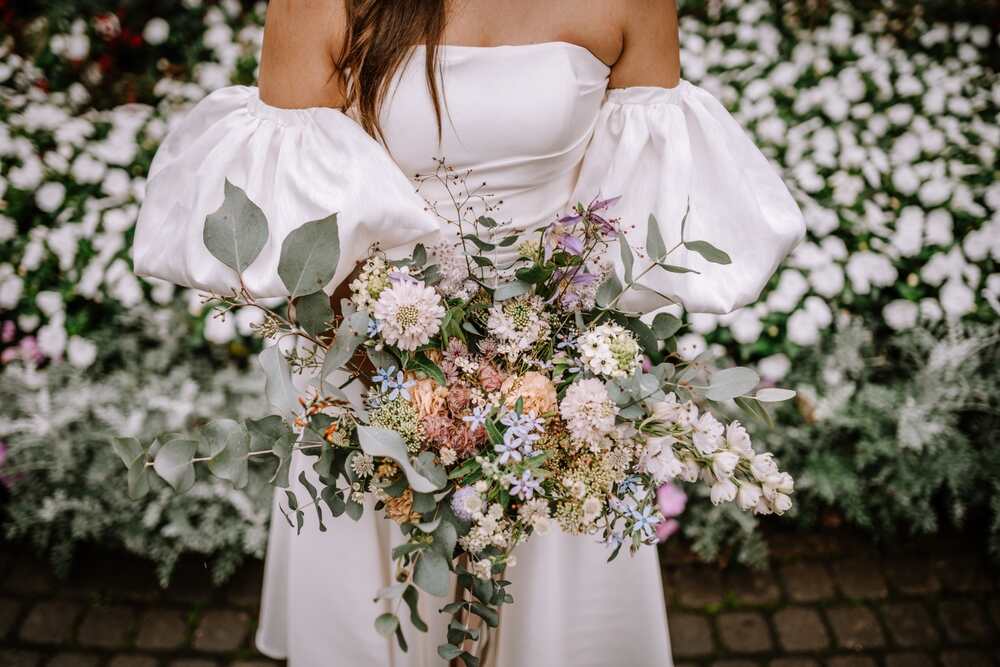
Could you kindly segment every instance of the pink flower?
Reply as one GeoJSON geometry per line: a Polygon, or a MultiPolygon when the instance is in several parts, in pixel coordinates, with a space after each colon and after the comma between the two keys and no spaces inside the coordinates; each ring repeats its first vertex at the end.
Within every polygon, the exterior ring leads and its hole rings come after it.
{"type": "Polygon", "coordinates": [[[675,533],[679,530],[680,525],[678,521],[674,519],[668,519],[656,525],[655,531],[658,542],[664,542],[675,533]]]}
{"type": "Polygon", "coordinates": [[[680,524],[675,518],[683,512],[686,506],[687,496],[678,486],[669,483],[660,486],[657,490],[657,504],[660,511],[666,519],[656,525],[656,534],[658,542],[663,542],[679,530],[680,524]]]}
{"type": "Polygon", "coordinates": [[[677,485],[667,483],[660,486],[657,491],[657,503],[660,510],[663,515],[668,518],[679,516],[684,510],[686,506],[687,496],[677,485]]]}

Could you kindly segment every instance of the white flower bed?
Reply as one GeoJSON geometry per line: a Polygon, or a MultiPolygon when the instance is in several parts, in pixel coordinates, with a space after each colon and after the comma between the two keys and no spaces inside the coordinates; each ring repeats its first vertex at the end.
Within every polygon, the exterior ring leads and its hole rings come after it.
{"type": "MultiPolygon", "coordinates": [[[[878,19],[859,25],[846,11],[835,15],[826,27],[783,36],[767,1],[727,0],[708,23],[687,17],[681,23],[685,77],[715,93],[783,170],[806,216],[810,233],[757,305],[724,316],[694,315],[684,348],[696,352],[712,341],[742,345],[743,353],[766,357],[761,370],[776,380],[789,367],[785,355],[817,343],[842,309],[899,330],[922,322],[967,317],[992,320],[1000,310],[1000,185],[994,177],[1000,130],[994,121],[1000,105],[1000,79],[983,65],[983,52],[994,38],[984,25],[925,26],[919,50],[902,48],[878,19]]],[[[0,214],[0,310],[13,311],[20,334],[32,334],[41,354],[85,366],[94,358],[81,312],[95,304],[131,307],[146,299],[162,305],[185,298],[193,315],[202,315],[197,295],[157,281],[139,281],[129,271],[128,244],[144,189],[144,173],[156,145],[187,107],[211,90],[229,84],[241,61],[260,47],[262,7],[247,16],[233,0],[204,11],[197,0],[188,0],[183,6],[205,14],[203,44],[212,57],[194,68],[192,82],[162,78],[155,91],[164,98],[157,108],[130,104],[106,111],[88,110],[88,91],[81,83],[50,93],[35,85],[43,73],[5,47],[0,52],[0,193],[8,204],[0,214]]],[[[79,20],[68,33],[50,37],[49,49],[61,58],[82,60],[107,26],[107,17],[90,25],[79,20]]],[[[207,319],[203,335],[219,344],[249,330],[250,314],[226,320],[207,319]]],[[[153,18],[141,33],[149,48],[156,48],[172,35],[169,22],[153,18]]],[[[92,64],[81,69],[85,81],[99,76],[92,64]]]]}

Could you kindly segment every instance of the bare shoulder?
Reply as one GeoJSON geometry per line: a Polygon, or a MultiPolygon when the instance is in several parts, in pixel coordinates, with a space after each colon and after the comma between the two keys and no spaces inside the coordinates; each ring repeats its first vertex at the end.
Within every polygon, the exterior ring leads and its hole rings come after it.
{"type": "Polygon", "coordinates": [[[346,38],[347,26],[346,10],[342,0],[271,0],[268,5],[259,78],[260,97],[267,103],[278,107],[297,108],[319,106],[340,106],[343,101],[343,85],[336,66],[346,38]]]}
{"type": "Polygon", "coordinates": [[[616,19],[620,28],[623,40],[622,54],[611,71],[610,87],[649,86],[674,87],[679,82],[680,74],[678,26],[676,0],[620,0],[617,4],[618,15],[616,19]]]}

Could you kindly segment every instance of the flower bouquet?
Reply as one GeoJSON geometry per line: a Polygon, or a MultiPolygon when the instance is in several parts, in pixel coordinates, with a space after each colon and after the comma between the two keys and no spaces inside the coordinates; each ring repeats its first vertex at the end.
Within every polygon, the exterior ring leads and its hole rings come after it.
{"type": "MultiPolygon", "coordinates": [[[[148,490],[153,472],[181,493],[193,485],[196,465],[238,486],[246,484],[249,461],[263,456],[276,461],[272,484],[286,489],[285,518],[301,531],[308,511],[315,512],[322,531],[325,512],[358,520],[367,506],[396,522],[406,539],[392,551],[398,581],[376,595],[409,606],[411,625],[427,630],[417,611],[419,591],[455,599],[441,610],[453,616],[439,656],[477,666],[477,641],[500,622],[499,607],[512,602],[505,568],[514,565],[517,544],[555,528],[608,543],[610,559],[656,541],[658,487],[672,480],[707,483],[714,503],[734,502],[747,512],[781,514],[790,508],[793,482],[768,453],[756,453],[744,428],[736,420],[725,425],[706,409],[706,401],[730,401],[757,416],[767,415],[760,403],[791,398],[791,391],[771,388],[754,392],[760,378],[748,368],[727,368],[699,381],[705,370],[675,353],[680,320],[663,312],[648,322],[618,307],[623,297],[652,266],[687,272],[671,264],[656,221],[651,216],[642,263],[608,210],[614,199],[577,205],[571,214],[534,233],[508,232],[491,217],[458,218],[459,240],[393,259],[374,247],[350,283],[350,296],[333,305],[324,288],[340,260],[336,216],[302,225],[283,241],[278,272],[293,300],[285,315],[262,304],[243,287],[210,298],[222,311],[250,305],[265,312],[256,332],[278,342],[260,353],[268,397],[276,413],[243,423],[223,419],[205,424],[197,441],[166,435],[147,446],[127,437],[113,443],[127,467],[130,490],[138,498],[148,490]],[[291,491],[289,476],[294,451],[312,458],[312,474],[296,477],[308,500],[291,491]],[[295,372],[310,380],[305,391],[292,382],[295,372]]],[[[240,275],[256,257],[269,235],[264,215],[239,188],[227,183],[223,207],[206,218],[204,240],[210,252],[240,275]]],[[[386,612],[375,620],[376,629],[407,647],[398,614],[386,612]]],[[[730,263],[726,253],[702,241],[680,242],[713,262],[730,263]]]]}

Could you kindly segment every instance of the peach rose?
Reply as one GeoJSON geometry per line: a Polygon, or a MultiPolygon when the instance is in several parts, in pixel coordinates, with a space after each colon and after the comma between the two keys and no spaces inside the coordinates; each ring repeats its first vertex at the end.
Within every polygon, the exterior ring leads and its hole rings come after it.
{"type": "Polygon", "coordinates": [[[420,417],[444,413],[448,393],[447,388],[441,386],[431,379],[415,380],[414,385],[410,388],[411,402],[416,409],[420,417]]]}
{"type": "Polygon", "coordinates": [[[524,412],[539,415],[555,411],[558,403],[556,389],[550,380],[540,373],[532,371],[520,376],[512,376],[506,379],[500,389],[505,398],[505,402],[509,407],[513,407],[519,399],[523,399],[524,412]]]}

